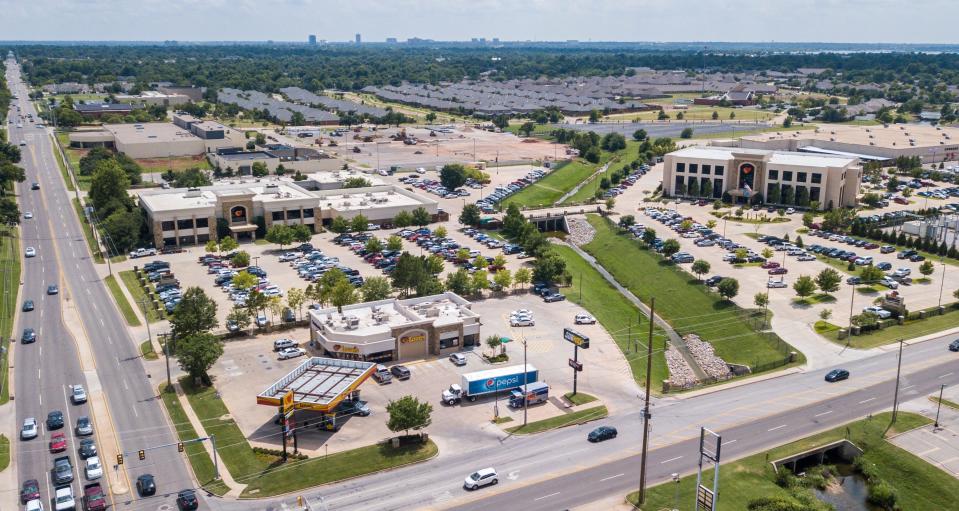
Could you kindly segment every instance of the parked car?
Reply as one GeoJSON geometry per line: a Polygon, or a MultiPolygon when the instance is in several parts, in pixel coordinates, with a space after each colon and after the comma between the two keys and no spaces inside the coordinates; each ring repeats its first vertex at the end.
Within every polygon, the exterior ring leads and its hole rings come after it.
{"type": "Polygon", "coordinates": [[[56,453],[65,451],[67,448],[67,442],[66,435],[62,432],[56,432],[51,435],[49,443],[49,449],[51,453],[56,453]]]}
{"type": "Polygon", "coordinates": [[[394,365],[389,369],[393,376],[400,380],[405,380],[411,378],[411,372],[406,366],[402,365],[394,365]]]}
{"type": "Polygon", "coordinates": [[[548,303],[561,301],[566,300],[565,296],[559,293],[553,292],[543,297],[544,302],[548,303]]]}
{"type": "Polygon", "coordinates": [[[76,503],[72,487],[68,485],[66,486],[57,487],[55,491],[55,511],[61,511],[72,510],[76,508],[76,503]]]}
{"type": "Polygon", "coordinates": [[[22,440],[27,440],[32,439],[37,437],[38,433],[38,424],[36,419],[32,417],[24,418],[23,424],[21,428],[20,436],[22,440]]]}
{"type": "Polygon", "coordinates": [[[306,355],[306,351],[302,348],[296,347],[290,347],[282,349],[278,352],[278,359],[283,360],[295,358],[306,355]]]}
{"type": "Polygon", "coordinates": [[[497,474],[494,468],[490,467],[476,471],[465,478],[464,487],[468,490],[474,490],[487,485],[494,485],[498,483],[497,474]]]}
{"type": "Polygon", "coordinates": [[[827,373],[825,377],[825,381],[830,382],[837,382],[843,380],[848,379],[850,375],[849,371],[842,369],[834,369],[827,373]]]}
{"type": "Polygon", "coordinates": [[[589,314],[581,313],[576,315],[574,320],[575,324],[596,324],[596,319],[589,314]]]}
{"type": "Polygon", "coordinates": [[[466,356],[460,353],[454,353],[449,356],[449,360],[456,366],[463,366],[467,364],[466,356]]]}
{"type": "Polygon", "coordinates": [[[710,287],[713,287],[717,285],[724,277],[717,275],[707,278],[705,284],[710,287]]]}
{"type": "Polygon", "coordinates": [[[863,309],[863,312],[875,315],[882,319],[886,319],[891,318],[892,314],[891,312],[878,306],[868,306],[863,309]]]}
{"type": "Polygon", "coordinates": [[[767,283],[767,288],[773,289],[778,288],[787,288],[787,284],[783,281],[785,280],[769,280],[767,283]]]}
{"type": "Polygon", "coordinates": [[[92,456],[94,457],[87,458],[85,468],[86,478],[91,481],[95,480],[103,476],[103,469],[98,456],[92,456]]]}
{"type": "Polygon", "coordinates": [[[373,374],[373,378],[380,384],[386,384],[391,383],[392,379],[392,375],[385,365],[377,365],[373,374]]]}
{"type": "Polygon", "coordinates": [[[95,442],[92,438],[85,438],[80,440],[80,447],[78,451],[79,455],[81,459],[86,459],[98,455],[97,448],[95,442]]]}
{"type": "Polygon", "coordinates": [[[21,503],[26,503],[32,500],[40,499],[39,482],[35,479],[29,479],[24,481],[20,490],[20,495],[21,503]]]}
{"type": "Polygon", "coordinates": [[[768,273],[770,275],[783,275],[788,273],[788,269],[781,267],[777,267],[779,268],[774,268],[769,270],[768,273]]]}
{"type": "Polygon", "coordinates": [[[618,433],[615,427],[608,426],[601,426],[596,428],[589,433],[587,437],[588,441],[593,442],[599,442],[615,438],[618,433]]]}
{"type": "Polygon", "coordinates": [[[294,340],[286,338],[282,338],[273,341],[273,352],[279,352],[285,349],[290,348],[297,347],[297,344],[294,340]]]}

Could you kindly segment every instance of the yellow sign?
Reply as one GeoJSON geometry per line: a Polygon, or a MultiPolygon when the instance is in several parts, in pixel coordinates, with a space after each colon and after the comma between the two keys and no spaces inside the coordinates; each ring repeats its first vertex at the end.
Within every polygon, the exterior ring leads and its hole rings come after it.
{"type": "Polygon", "coordinates": [[[401,338],[400,341],[403,344],[413,343],[420,342],[425,340],[425,336],[421,334],[420,335],[406,336],[401,338]]]}
{"type": "Polygon", "coordinates": [[[293,408],[294,402],[294,392],[291,390],[284,394],[282,401],[283,413],[286,414],[293,408]]]}
{"type": "Polygon", "coordinates": [[[333,347],[334,351],[348,353],[354,353],[358,354],[360,352],[358,347],[344,346],[336,343],[333,347]]]}

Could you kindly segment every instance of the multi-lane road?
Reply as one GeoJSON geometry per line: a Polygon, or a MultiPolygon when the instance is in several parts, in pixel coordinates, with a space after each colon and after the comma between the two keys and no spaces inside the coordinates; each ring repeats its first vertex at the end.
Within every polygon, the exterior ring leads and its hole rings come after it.
{"type": "MultiPolygon", "coordinates": [[[[25,119],[30,114],[39,120],[15,64],[7,63],[7,84],[17,98],[10,108],[9,141],[27,143],[20,149],[27,180],[17,186],[21,211],[31,211],[35,218],[22,221],[22,245],[35,247],[38,256],[24,259],[22,297],[35,300],[37,310],[20,313],[17,333],[30,326],[38,332],[38,343],[15,346],[14,391],[18,425],[26,417],[36,417],[42,424],[49,410],[62,410],[69,420],[64,429],[68,434],[69,452],[75,468],[74,493],[85,483],[72,426],[78,415],[91,415],[87,405],[75,406],[68,402],[69,385],[84,384],[91,396],[102,390],[121,450],[127,454],[119,478],[130,491],[112,496],[115,506],[138,509],[169,509],[178,490],[193,486],[188,470],[175,447],[150,452],[145,461],[137,460],[136,451],[147,447],[175,443],[174,436],[156,398],[155,381],[148,380],[136,346],[91,260],[84,236],[56,162],[50,133],[25,119]],[[152,473],[157,479],[158,497],[138,501],[133,485],[136,475],[152,473]],[[77,321],[85,339],[77,339],[64,321],[77,321]],[[86,343],[93,355],[90,361],[83,360],[79,343],[86,343]],[[59,285],[59,295],[45,295],[49,284],[59,285]],[[66,319],[62,313],[69,306],[76,312],[66,319]],[[40,190],[31,190],[33,181],[40,184],[40,190]],[[25,118],[18,128],[21,115],[25,118]]],[[[52,494],[51,470],[53,457],[46,446],[49,433],[43,424],[39,438],[15,444],[18,480],[39,479],[42,495],[48,504],[52,494]]],[[[115,459],[102,459],[106,472],[114,472],[115,459]]],[[[108,474],[101,480],[104,484],[111,479],[108,474]]]]}

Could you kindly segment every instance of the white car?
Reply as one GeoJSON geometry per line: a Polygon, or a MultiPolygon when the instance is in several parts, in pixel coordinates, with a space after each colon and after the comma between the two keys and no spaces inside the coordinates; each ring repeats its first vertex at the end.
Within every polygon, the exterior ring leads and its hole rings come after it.
{"type": "Polygon", "coordinates": [[[41,499],[34,499],[27,502],[25,506],[25,511],[44,511],[44,508],[41,499]]]}
{"type": "Polygon", "coordinates": [[[596,319],[592,316],[588,314],[584,313],[580,313],[575,316],[575,324],[596,324],[596,319]]]}
{"type": "Polygon", "coordinates": [[[25,418],[21,430],[21,439],[26,440],[36,438],[38,434],[38,424],[36,419],[32,417],[27,417],[29,418],[25,418]]]}
{"type": "Polygon", "coordinates": [[[792,214],[796,212],[797,211],[793,208],[787,208],[785,212],[787,213],[785,214],[792,214]]]}
{"type": "Polygon", "coordinates": [[[786,288],[787,284],[782,280],[769,280],[767,283],[767,288],[786,288]]]}
{"type": "Polygon", "coordinates": [[[816,257],[810,254],[806,253],[804,253],[797,258],[798,261],[815,261],[816,257]]]}
{"type": "Polygon", "coordinates": [[[498,483],[497,474],[494,468],[488,467],[477,471],[465,478],[464,483],[464,487],[468,490],[475,490],[483,486],[490,485],[494,485],[498,483]]]}
{"type": "Polygon", "coordinates": [[[71,386],[72,393],[71,394],[71,398],[74,404],[81,404],[87,402],[87,394],[83,385],[78,384],[71,386]]]}
{"type": "Polygon", "coordinates": [[[73,492],[72,486],[67,485],[56,489],[55,498],[55,510],[58,511],[75,509],[76,505],[73,492]]]}
{"type": "Polygon", "coordinates": [[[878,306],[870,306],[863,309],[864,313],[868,313],[873,314],[877,316],[881,319],[886,319],[891,318],[892,314],[891,312],[882,308],[878,306]]]}
{"type": "Polygon", "coordinates": [[[535,321],[530,317],[521,316],[519,317],[514,317],[510,319],[510,326],[514,327],[535,326],[535,321]]]}
{"type": "Polygon", "coordinates": [[[519,316],[531,316],[533,312],[527,309],[518,309],[520,310],[515,310],[510,313],[511,318],[512,317],[519,316]]]}
{"type": "Polygon", "coordinates": [[[87,479],[92,481],[102,477],[103,473],[102,465],[98,456],[94,456],[86,459],[85,471],[87,479]]]}
{"type": "Polygon", "coordinates": [[[278,359],[282,360],[295,358],[306,355],[306,351],[302,348],[296,347],[289,348],[284,348],[278,352],[278,359]]]}
{"type": "Polygon", "coordinates": [[[299,255],[293,252],[289,252],[284,254],[279,257],[279,261],[284,262],[293,261],[297,259],[298,259],[299,255]]]}
{"type": "Polygon", "coordinates": [[[36,249],[33,247],[27,247],[25,251],[25,257],[35,257],[36,255],[36,249]]]}
{"type": "Polygon", "coordinates": [[[449,360],[457,366],[463,366],[467,364],[467,360],[464,354],[458,353],[454,353],[449,356],[449,360]]]}
{"type": "Polygon", "coordinates": [[[34,216],[32,212],[28,211],[24,213],[24,218],[27,219],[33,219],[34,216]]]}

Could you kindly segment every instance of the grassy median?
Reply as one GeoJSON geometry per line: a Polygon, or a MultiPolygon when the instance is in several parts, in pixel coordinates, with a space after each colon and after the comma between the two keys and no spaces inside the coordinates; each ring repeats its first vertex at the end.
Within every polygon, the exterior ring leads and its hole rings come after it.
{"type": "MultiPolygon", "coordinates": [[[[890,422],[890,413],[882,413],[869,419],[855,422],[733,462],[720,466],[721,495],[718,501],[718,509],[725,511],[745,509],[749,502],[762,497],[792,500],[792,496],[775,482],[776,478],[769,462],[844,438],[848,439],[864,450],[864,462],[873,464],[879,478],[892,486],[897,495],[899,508],[906,510],[944,509],[943,502],[959,502],[959,481],[947,473],[887,441],[887,435],[897,431],[903,431],[931,423],[927,417],[900,412],[895,430],[885,431],[890,422]]],[[[681,478],[679,483],[660,484],[649,490],[644,510],[672,509],[678,489],[678,501],[685,504],[685,510],[695,499],[696,474],[681,478]]],[[[712,470],[704,471],[704,480],[712,481],[712,470]]],[[[626,498],[632,503],[636,504],[636,492],[626,498]]],[[[807,509],[803,507],[789,507],[789,509],[807,509]]]]}
{"type": "Polygon", "coordinates": [[[0,344],[2,348],[0,356],[0,387],[0,404],[6,404],[9,398],[8,367],[9,339],[13,336],[14,316],[19,305],[17,301],[17,293],[21,276],[20,245],[18,236],[19,232],[17,228],[0,227],[0,344]]]}
{"type": "MultiPolygon", "coordinates": [[[[792,348],[774,333],[764,333],[757,330],[761,320],[761,310],[758,317],[753,317],[753,311],[748,311],[710,291],[696,278],[679,267],[666,261],[653,251],[642,248],[640,242],[618,233],[618,229],[605,219],[595,215],[588,215],[588,220],[596,231],[593,241],[582,247],[590,254],[625,287],[647,304],[655,297],[656,314],[669,322],[680,335],[695,333],[713,345],[715,352],[727,362],[748,365],[755,369],[769,369],[783,361],[792,348]]],[[[796,361],[801,364],[805,358],[800,354],[796,361]]]]}
{"type": "Polygon", "coordinates": [[[141,324],[135,312],[126,297],[123,293],[116,279],[113,275],[108,275],[104,280],[125,320],[131,326],[140,326],[141,324]]]}
{"type": "MultiPolygon", "coordinates": [[[[134,302],[138,308],[143,309],[142,304],[144,300],[148,300],[146,293],[133,270],[127,270],[119,273],[121,279],[128,290],[134,302]]],[[[158,311],[152,306],[146,306],[146,318],[148,322],[153,323],[162,319],[162,313],[158,311]]]]}
{"type": "Polygon", "coordinates": [[[576,425],[604,418],[608,416],[608,411],[606,407],[602,405],[565,414],[562,415],[528,423],[529,424],[507,428],[506,431],[513,434],[520,435],[533,434],[572,425],[576,425]]]}
{"type": "MultiPolygon", "coordinates": [[[[214,479],[215,469],[212,459],[203,446],[197,442],[192,442],[185,445],[185,451],[195,476],[200,484],[206,490],[221,496],[228,492],[229,488],[222,482],[214,479]]],[[[179,441],[191,440],[200,437],[192,426],[175,393],[166,391],[166,385],[162,385],[161,390],[162,399],[167,412],[176,430],[179,441]]]]}
{"type": "MultiPolygon", "coordinates": [[[[634,379],[642,385],[645,381],[647,360],[646,355],[646,344],[648,337],[649,319],[633,304],[619,293],[600,273],[569,247],[562,245],[554,245],[553,250],[565,260],[568,269],[573,277],[573,286],[559,289],[569,300],[580,305],[591,313],[618,345],[628,362],[634,379]]],[[[652,385],[655,392],[662,388],[661,382],[669,376],[661,344],[666,340],[665,333],[658,327],[654,327],[654,351],[652,367],[652,385]]]]}

